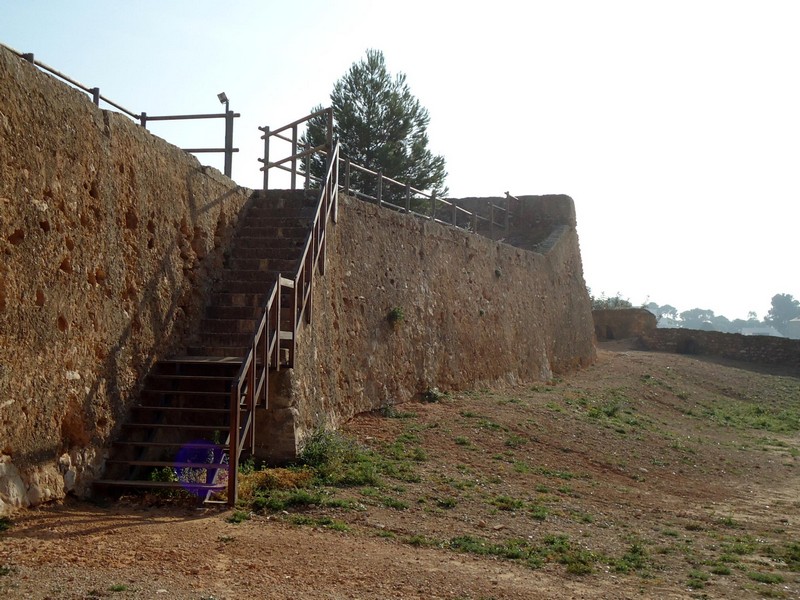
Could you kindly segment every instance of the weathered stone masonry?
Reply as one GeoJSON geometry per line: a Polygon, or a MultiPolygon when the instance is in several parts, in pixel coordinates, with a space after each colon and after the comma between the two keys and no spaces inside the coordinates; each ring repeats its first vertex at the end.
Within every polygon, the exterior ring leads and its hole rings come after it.
{"type": "Polygon", "coordinates": [[[203,168],[193,157],[158,138],[119,114],[97,109],[84,94],[62,84],[7,51],[0,49],[0,514],[10,508],[60,497],[71,490],[81,494],[103,466],[104,451],[137,395],[137,387],[154,359],[179,345],[203,306],[209,281],[222,262],[222,253],[248,194],[213,169],[203,168]]]}
{"type": "MultiPolygon", "coordinates": [[[[95,107],[84,94],[61,84],[11,54],[0,49],[0,512],[73,493],[82,494],[102,469],[105,452],[137,397],[140,384],[154,361],[183,346],[201,314],[211,284],[221,266],[240,211],[250,193],[124,117],[95,107]]],[[[358,412],[409,400],[428,388],[463,389],[483,382],[543,380],[594,360],[592,317],[584,283],[572,199],[555,196],[525,199],[532,215],[530,231],[514,233],[531,241],[536,253],[342,197],[338,223],[329,227],[326,274],[313,283],[314,323],[301,329],[295,367],[272,379],[271,409],[261,414],[261,439],[272,458],[291,458],[314,428],[339,424],[358,412]],[[394,308],[402,308],[404,319],[392,327],[386,316],[394,308]]]]}
{"type": "Polygon", "coordinates": [[[292,457],[306,436],[316,428],[339,424],[356,413],[406,401],[433,387],[451,391],[475,386],[483,382],[545,380],[594,361],[592,310],[583,277],[572,200],[568,197],[527,197],[528,204],[543,202],[562,217],[550,229],[552,234],[540,242],[540,254],[340,196],[339,221],[329,231],[326,276],[314,281],[314,326],[301,331],[295,368],[272,380],[276,388],[261,438],[270,440],[267,454],[276,459],[292,457]],[[402,309],[404,319],[393,326],[386,317],[394,307],[402,309]]]}

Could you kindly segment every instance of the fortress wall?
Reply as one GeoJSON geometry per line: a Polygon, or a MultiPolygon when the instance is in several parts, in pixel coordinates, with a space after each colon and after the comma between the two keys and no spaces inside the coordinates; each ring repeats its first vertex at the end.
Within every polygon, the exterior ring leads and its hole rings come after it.
{"type": "Polygon", "coordinates": [[[739,334],[676,328],[658,328],[643,334],[639,339],[641,347],[645,350],[675,352],[686,354],[708,355],[768,365],[776,365],[800,369],[800,340],[766,336],[747,336],[739,334]]]}
{"type": "Polygon", "coordinates": [[[306,436],[319,427],[336,426],[357,413],[412,400],[430,389],[461,390],[500,380],[510,383],[546,380],[592,362],[595,356],[591,307],[584,281],[571,198],[560,196],[561,212],[572,217],[552,227],[546,253],[531,252],[341,196],[338,223],[329,227],[326,276],[315,279],[313,327],[300,330],[296,367],[273,379],[276,393],[271,395],[272,406],[262,426],[262,439],[268,436],[266,455],[277,460],[292,458],[306,436]],[[393,325],[387,315],[397,307],[404,317],[393,325]]]}
{"type": "Polygon", "coordinates": [[[87,96],[46,75],[0,47],[0,512],[82,490],[103,466],[103,452],[137,395],[138,385],[154,360],[180,344],[204,305],[209,282],[222,263],[222,255],[248,193],[214,170],[202,167],[195,158],[151,134],[122,115],[97,109],[87,96]]]}

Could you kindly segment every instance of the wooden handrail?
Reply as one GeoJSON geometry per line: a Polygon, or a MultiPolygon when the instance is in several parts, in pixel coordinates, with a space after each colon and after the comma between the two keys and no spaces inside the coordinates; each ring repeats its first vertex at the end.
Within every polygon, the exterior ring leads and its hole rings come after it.
{"type": "Polygon", "coordinates": [[[334,159],[330,160],[311,226],[296,273],[290,279],[279,274],[272,286],[254,334],[250,348],[231,387],[229,432],[227,441],[229,448],[228,504],[234,506],[238,498],[238,465],[242,450],[249,445],[252,452],[255,447],[255,410],[261,406],[268,408],[268,375],[270,369],[280,369],[281,340],[289,338],[289,366],[294,364],[299,325],[302,321],[311,322],[313,277],[317,270],[324,274],[326,238],[326,227],[329,219],[335,222],[338,208],[338,165],[339,145],[337,141],[330,154],[334,159]],[[292,290],[291,315],[291,334],[284,337],[281,328],[281,292],[285,289],[292,290]]]}

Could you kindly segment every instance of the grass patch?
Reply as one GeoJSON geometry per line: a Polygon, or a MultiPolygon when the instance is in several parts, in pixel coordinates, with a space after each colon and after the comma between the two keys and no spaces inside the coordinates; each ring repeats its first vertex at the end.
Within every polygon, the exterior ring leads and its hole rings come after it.
{"type": "Polygon", "coordinates": [[[780,574],[760,572],[748,572],[747,577],[752,580],[760,583],[769,584],[775,584],[784,582],[784,578],[780,574]]]}
{"type": "Polygon", "coordinates": [[[2,532],[6,531],[11,528],[13,522],[12,521],[9,517],[5,516],[4,517],[0,517],[0,532],[2,532]]]}
{"type": "Polygon", "coordinates": [[[506,439],[504,443],[506,447],[515,448],[519,448],[527,443],[527,439],[519,435],[515,434],[510,434],[506,439]]]}
{"type": "Polygon", "coordinates": [[[327,516],[319,517],[311,517],[304,515],[293,515],[289,517],[289,522],[295,525],[302,526],[309,526],[325,528],[331,530],[344,532],[349,531],[349,526],[345,523],[327,516]]]}
{"type": "Polygon", "coordinates": [[[649,568],[649,558],[646,550],[641,543],[635,542],[629,548],[622,557],[614,561],[611,565],[616,572],[623,573],[628,573],[632,571],[641,571],[649,568]]]}
{"type": "Polygon", "coordinates": [[[731,569],[726,565],[715,565],[710,568],[710,572],[715,575],[726,576],[731,574],[731,569]]]}
{"type": "Polygon", "coordinates": [[[709,578],[709,574],[699,570],[690,571],[686,582],[688,586],[693,589],[700,589],[704,588],[709,578]]]}
{"type": "Polygon", "coordinates": [[[112,585],[108,588],[110,592],[121,592],[128,591],[128,586],[123,584],[114,584],[116,585],[112,585]]]}
{"type": "Polygon", "coordinates": [[[532,504],[529,508],[529,513],[532,518],[536,520],[543,521],[548,517],[549,511],[545,505],[539,504],[532,504]]]}
{"type": "Polygon", "coordinates": [[[236,510],[227,517],[226,521],[230,523],[238,524],[250,519],[250,514],[248,511],[240,510],[236,510]]]}
{"type": "Polygon", "coordinates": [[[444,509],[450,509],[454,508],[457,504],[457,500],[453,498],[449,497],[439,498],[436,501],[437,506],[444,509]]]}
{"type": "Polygon", "coordinates": [[[525,502],[505,495],[501,495],[496,497],[489,502],[500,510],[507,511],[513,511],[521,509],[525,506],[525,502]]]}

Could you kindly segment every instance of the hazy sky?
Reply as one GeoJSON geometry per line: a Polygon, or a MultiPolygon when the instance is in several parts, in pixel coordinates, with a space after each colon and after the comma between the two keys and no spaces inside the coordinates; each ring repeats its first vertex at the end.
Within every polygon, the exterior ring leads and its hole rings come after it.
{"type": "MultiPolygon", "coordinates": [[[[390,70],[406,72],[411,90],[430,111],[430,148],[446,158],[452,197],[515,194],[567,193],[575,199],[586,282],[595,294],[620,292],[636,304],[649,300],[685,309],[708,308],[733,319],[753,311],[763,318],[775,293],[800,294],[798,267],[800,122],[800,3],[792,0],[555,1],[303,1],[71,1],[3,0],[0,4],[0,42],[35,56],[137,113],[166,114],[220,111],[216,94],[224,90],[242,117],[236,121],[234,177],[241,185],[260,188],[261,125],[281,126],[306,114],[315,104],[327,104],[333,83],[370,47],[383,50],[390,70]]],[[[176,124],[154,124],[153,132],[180,146],[222,145],[222,122],[207,121],[192,129],[176,124]]]]}

